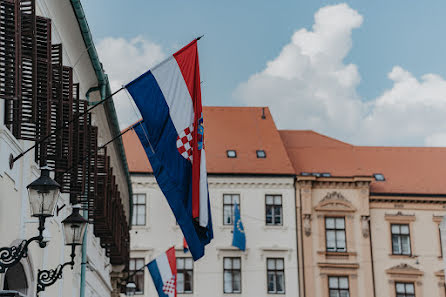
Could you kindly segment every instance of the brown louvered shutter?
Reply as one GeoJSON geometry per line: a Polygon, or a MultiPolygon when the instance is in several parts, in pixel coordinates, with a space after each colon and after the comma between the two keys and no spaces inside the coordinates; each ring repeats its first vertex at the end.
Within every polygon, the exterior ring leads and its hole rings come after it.
{"type": "Polygon", "coordinates": [[[84,114],[88,107],[88,104],[86,100],[73,100],[73,114],[74,120],[72,124],[73,131],[72,138],[72,168],[70,176],[70,200],[73,202],[77,202],[78,197],[84,190],[86,164],[84,160],[88,153],[87,136],[88,138],[88,126],[91,121],[90,114],[84,114]]]}
{"type": "Polygon", "coordinates": [[[107,152],[106,147],[98,152],[97,156],[96,169],[96,194],[94,197],[94,208],[89,209],[89,216],[90,222],[94,222],[94,232],[96,236],[97,230],[97,224],[100,224],[101,214],[103,213],[104,205],[106,198],[108,178],[109,162],[108,164],[107,152]]]}
{"type": "Polygon", "coordinates": [[[19,84],[20,40],[20,15],[18,11],[19,6],[17,1],[12,0],[0,0],[0,99],[11,100],[19,98],[19,84]]]}
{"type": "Polygon", "coordinates": [[[88,210],[93,209],[95,197],[97,192],[96,184],[97,176],[97,172],[98,152],[97,148],[98,144],[98,128],[94,126],[88,125],[88,135],[87,150],[89,154],[84,161],[86,165],[86,171],[84,172],[85,178],[85,187],[79,201],[82,205],[84,209],[88,210]]]}
{"type": "Polygon", "coordinates": [[[36,27],[35,4],[34,0],[16,0],[19,23],[20,39],[20,55],[18,60],[19,68],[17,87],[19,90],[18,100],[10,101],[6,101],[5,108],[5,123],[16,138],[34,140],[36,134],[35,127],[35,114],[32,109],[36,107],[36,96],[37,84],[36,75],[37,70],[36,34],[36,27]]]}
{"type": "MultiPolygon", "coordinates": [[[[30,112],[34,115],[30,118],[35,120],[36,126],[34,131],[32,131],[33,124],[29,125],[25,122],[22,123],[22,138],[27,138],[38,141],[46,136],[55,129],[57,116],[57,102],[52,102],[52,57],[51,34],[51,20],[40,16],[36,17],[36,47],[37,67],[35,83],[36,85],[36,92],[31,103],[33,105],[28,107],[28,102],[23,101],[22,108],[23,114],[30,112]]],[[[54,160],[48,158],[48,155],[55,156],[55,144],[53,136],[36,146],[36,161],[39,160],[41,165],[45,165],[49,159],[51,169],[55,167],[54,160]]]]}

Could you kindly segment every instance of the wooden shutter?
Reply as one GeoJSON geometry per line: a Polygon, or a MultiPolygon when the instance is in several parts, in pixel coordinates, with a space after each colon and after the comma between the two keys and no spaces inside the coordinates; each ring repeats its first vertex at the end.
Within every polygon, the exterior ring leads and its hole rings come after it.
{"type": "Polygon", "coordinates": [[[20,40],[20,18],[18,1],[10,0],[0,0],[0,99],[11,100],[19,98],[19,86],[20,40]]]}

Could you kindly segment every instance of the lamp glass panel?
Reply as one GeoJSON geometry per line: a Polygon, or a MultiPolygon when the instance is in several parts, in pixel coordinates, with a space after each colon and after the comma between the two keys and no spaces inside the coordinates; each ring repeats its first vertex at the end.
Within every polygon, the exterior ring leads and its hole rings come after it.
{"type": "Polygon", "coordinates": [[[48,191],[43,191],[35,189],[28,188],[29,200],[31,208],[31,216],[53,216],[54,211],[57,200],[60,192],[58,188],[55,188],[48,191]]]}

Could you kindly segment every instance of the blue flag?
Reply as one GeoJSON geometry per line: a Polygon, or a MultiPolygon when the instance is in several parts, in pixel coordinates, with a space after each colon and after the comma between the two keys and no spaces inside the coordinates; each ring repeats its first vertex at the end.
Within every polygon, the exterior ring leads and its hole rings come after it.
{"type": "Polygon", "coordinates": [[[245,251],[246,247],[246,240],[245,233],[243,225],[241,221],[240,213],[239,209],[238,204],[234,204],[234,222],[233,237],[232,246],[236,247],[243,251],[245,251]]]}

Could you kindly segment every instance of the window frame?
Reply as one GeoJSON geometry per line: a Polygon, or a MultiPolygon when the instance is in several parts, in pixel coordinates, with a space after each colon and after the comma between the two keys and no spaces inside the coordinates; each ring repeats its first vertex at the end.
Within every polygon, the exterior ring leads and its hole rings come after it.
{"type": "Polygon", "coordinates": [[[147,197],[146,193],[134,193],[132,196],[132,209],[133,207],[132,216],[132,226],[146,226],[147,224],[147,197]],[[138,216],[139,212],[138,211],[139,207],[137,206],[143,206],[144,212],[144,222],[143,224],[138,222],[138,216]],[[144,203],[135,202],[135,201],[139,200],[134,198],[141,196],[142,196],[144,197],[144,203]]]}
{"type": "Polygon", "coordinates": [[[235,203],[234,202],[234,196],[237,196],[238,198],[238,205],[240,213],[241,213],[241,211],[240,194],[236,193],[227,193],[223,194],[223,225],[230,226],[232,226],[234,223],[234,207],[235,203]],[[225,206],[230,206],[231,212],[231,219],[230,223],[226,223],[225,218],[226,220],[225,213],[225,206]],[[225,201],[225,196],[231,196],[231,202],[230,204],[226,204],[225,201]]]}
{"type": "Polygon", "coordinates": [[[345,216],[325,216],[324,218],[325,238],[325,248],[326,252],[341,253],[345,253],[348,251],[346,225],[346,220],[345,216]],[[334,231],[335,237],[334,242],[335,240],[335,250],[329,250],[328,247],[328,237],[327,235],[328,231],[334,231]],[[338,240],[337,239],[337,232],[339,231],[343,231],[344,233],[344,250],[340,250],[337,245],[338,240]],[[336,224],[336,219],[343,219],[344,223],[344,228],[342,229],[337,229],[336,224]],[[327,226],[327,219],[334,219],[335,221],[334,229],[332,228],[328,229],[327,226]]]}
{"type": "Polygon", "coordinates": [[[284,258],[276,257],[266,258],[266,269],[267,289],[267,294],[282,294],[282,295],[286,294],[285,270],[285,262],[284,258]],[[275,277],[274,279],[275,281],[276,290],[274,291],[270,291],[269,288],[269,272],[273,272],[275,277]],[[283,291],[279,292],[277,290],[277,285],[276,287],[277,281],[277,272],[282,272],[282,277],[283,281],[282,288],[283,286],[283,291]],[[269,269],[268,264],[269,259],[270,260],[274,260],[275,262],[275,269],[269,269]],[[282,262],[282,269],[277,269],[277,260],[281,260],[282,262]]]}
{"type": "Polygon", "coordinates": [[[396,223],[390,223],[391,246],[392,251],[392,255],[401,256],[412,256],[412,248],[411,239],[410,224],[408,223],[400,223],[394,222],[396,223]],[[402,246],[402,242],[401,238],[404,237],[408,237],[409,243],[409,253],[404,253],[403,250],[402,246]],[[399,253],[398,253],[394,250],[393,241],[394,236],[398,236],[400,239],[399,243],[401,252],[399,253]],[[408,234],[401,234],[401,226],[407,226],[408,232],[408,234]],[[392,230],[393,229],[392,227],[394,226],[398,226],[400,231],[399,230],[400,234],[394,234],[392,230]]]}
{"type": "Polygon", "coordinates": [[[268,226],[283,226],[283,218],[284,220],[283,211],[283,195],[281,194],[265,194],[265,225],[268,226]],[[280,224],[276,222],[276,217],[275,212],[276,208],[280,208],[280,224]],[[272,223],[268,223],[268,207],[272,207],[272,223]],[[273,201],[273,204],[267,204],[267,201],[268,197],[272,197],[273,201]],[[275,204],[276,197],[280,197],[280,204],[275,204]]]}
{"type": "Polygon", "coordinates": [[[235,150],[230,149],[232,150],[227,150],[226,152],[227,158],[232,158],[230,159],[237,158],[237,151],[235,150]],[[234,153],[234,155],[230,155],[230,153],[234,153]]]}
{"type": "Polygon", "coordinates": [[[415,283],[413,282],[409,282],[397,281],[399,282],[395,282],[395,296],[397,297],[401,296],[402,297],[416,297],[415,283]],[[399,284],[403,284],[404,286],[404,293],[398,293],[397,290],[397,285],[399,284]],[[412,285],[413,289],[413,293],[407,293],[406,290],[406,285],[412,285]]]}
{"type": "Polygon", "coordinates": [[[328,279],[328,296],[331,296],[331,292],[332,290],[336,291],[338,296],[341,296],[341,292],[343,291],[347,291],[348,295],[348,297],[350,297],[350,283],[349,276],[347,275],[329,275],[327,279],[328,279]],[[342,278],[348,279],[347,280],[347,289],[340,288],[339,284],[339,280],[342,278]],[[336,278],[338,283],[338,288],[331,288],[330,285],[330,279],[332,278],[336,278]]]}
{"type": "Polygon", "coordinates": [[[223,293],[226,294],[242,294],[242,262],[241,257],[223,257],[223,293]],[[225,279],[226,271],[230,271],[232,280],[231,285],[231,292],[226,292],[225,283],[225,279]],[[240,277],[240,281],[239,288],[240,286],[240,291],[236,292],[234,292],[234,272],[239,272],[240,277]],[[231,268],[229,269],[225,268],[225,262],[226,258],[231,260],[231,268]],[[236,269],[234,269],[234,263],[233,265],[235,259],[239,260],[240,266],[240,268],[236,269]]]}
{"type": "Polygon", "coordinates": [[[145,258],[140,257],[136,257],[134,258],[130,258],[129,260],[129,275],[133,275],[128,279],[134,282],[136,286],[136,288],[138,288],[138,283],[140,282],[137,282],[136,278],[138,275],[142,275],[142,291],[137,291],[137,289],[135,291],[135,295],[144,295],[145,277],[145,268],[144,270],[145,264],[145,258]],[[130,264],[133,260],[135,267],[135,269],[130,269],[131,264],[130,264]],[[142,262],[143,263],[141,267],[137,266],[138,262],[138,260],[142,262]]]}
{"type": "MultiPolygon", "coordinates": [[[[178,257],[176,258],[177,270],[177,275],[181,273],[185,274],[185,272],[190,271],[191,273],[190,285],[191,289],[190,291],[185,291],[184,289],[181,293],[178,289],[178,275],[177,278],[177,292],[180,294],[193,294],[194,292],[194,262],[191,257],[178,257]],[[189,260],[192,262],[192,267],[191,269],[187,269],[186,266],[186,261],[189,260]],[[178,260],[183,261],[183,269],[179,269],[178,266],[178,260]]],[[[186,283],[185,281],[184,284],[186,283]]]]}

